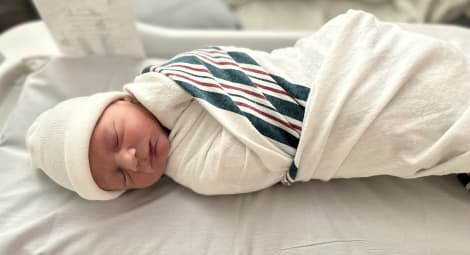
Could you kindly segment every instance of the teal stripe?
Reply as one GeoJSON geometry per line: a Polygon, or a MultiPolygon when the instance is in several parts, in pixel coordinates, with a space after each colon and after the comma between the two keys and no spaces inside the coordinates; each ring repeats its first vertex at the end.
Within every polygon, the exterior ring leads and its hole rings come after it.
{"type": "Polygon", "coordinates": [[[296,98],[301,100],[306,101],[308,97],[311,89],[305,86],[292,83],[291,83],[279,76],[278,76],[271,74],[271,76],[276,82],[276,83],[289,93],[292,96],[296,98]]]}
{"type": "Polygon", "coordinates": [[[207,75],[201,75],[189,72],[189,71],[182,70],[178,69],[174,69],[170,67],[171,68],[166,68],[162,70],[173,71],[179,73],[183,73],[189,76],[190,77],[204,78],[209,79],[217,83],[217,84],[221,84],[215,79],[214,80],[214,76],[212,76],[208,73],[207,75]]]}
{"type": "Polygon", "coordinates": [[[252,58],[247,54],[242,52],[241,52],[229,51],[231,52],[226,52],[238,63],[249,64],[259,66],[259,64],[252,58]]]}
{"type": "Polygon", "coordinates": [[[230,111],[236,113],[240,114],[243,112],[239,108],[233,101],[230,96],[220,93],[216,92],[212,92],[199,89],[198,87],[186,82],[175,79],[174,81],[194,97],[201,98],[215,106],[222,109],[230,111]]]}
{"type": "Polygon", "coordinates": [[[151,71],[149,70],[155,65],[150,65],[146,67],[141,71],[141,74],[143,74],[151,71]]]}
{"type": "Polygon", "coordinates": [[[256,128],[261,134],[274,140],[289,146],[295,149],[297,148],[300,139],[296,137],[282,129],[277,126],[271,124],[249,113],[244,112],[244,114],[256,128]]]}
{"type": "Polygon", "coordinates": [[[298,104],[283,100],[273,96],[266,94],[265,95],[266,97],[276,109],[281,114],[289,117],[302,122],[304,117],[304,107],[303,107],[298,104]]]}
{"type": "Polygon", "coordinates": [[[291,179],[295,181],[297,175],[298,169],[298,167],[296,166],[294,161],[292,161],[291,165],[290,165],[288,173],[291,178],[291,179]]]}
{"type": "Polygon", "coordinates": [[[267,109],[274,111],[278,111],[272,107],[268,105],[266,105],[256,101],[249,98],[247,98],[241,95],[232,93],[227,93],[231,96],[241,98],[248,101],[253,104],[257,104],[256,105],[261,107],[267,109]]]}

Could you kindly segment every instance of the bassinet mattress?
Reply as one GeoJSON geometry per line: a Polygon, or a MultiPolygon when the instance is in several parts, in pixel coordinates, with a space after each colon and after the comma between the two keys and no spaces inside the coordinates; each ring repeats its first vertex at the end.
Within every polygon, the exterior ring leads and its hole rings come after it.
{"type": "MultiPolygon", "coordinates": [[[[279,185],[256,193],[225,196],[200,196],[166,178],[149,189],[129,192],[116,200],[104,202],[86,201],[54,184],[41,172],[32,168],[24,144],[24,133],[35,117],[42,111],[63,99],[113,89],[120,89],[122,84],[131,80],[143,66],[159,60],[140,60],[122,57],[95,57],[75,59],[54,57],[43,68],[27,77],[14,109],[9,115],[0,134],[0,231],[0,254],[144,254],[376,254],[468,254],[470,231],[470,196],[458,183],[455,176],[430,177],[413,180],[404,180],[391,177],[382,177],[321,182],[297,183],[290,187],[279,185]]],[[[470,41],[469,32],[459,29],[427,28],[423,32],[438,32],[443,36],[452,35],[458,44],[470,41]]]]}

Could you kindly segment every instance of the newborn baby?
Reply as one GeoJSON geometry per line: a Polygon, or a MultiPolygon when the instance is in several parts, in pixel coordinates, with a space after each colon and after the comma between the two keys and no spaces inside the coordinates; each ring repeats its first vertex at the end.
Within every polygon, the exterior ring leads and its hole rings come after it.
{"type": "Polygon", "coordinates": [[[85,199],[106,200],[116,198],[126,190],[147,187],[155,183],[164,174],[181,184],[201,194],[232,194],[256,191],[281,182],[286,185],[302,181],[389,175],[405,178],[468,172],[470,161],[470,101],[470,71],[468,58],[463,51],[446,41],[406,31],[395,25],[378,21],[372,15],[358,11],[350,11],[330,21],[317,32],[299,40],[294,46],[276,50],[270,53],[235,47],[211,47],[183,53],[161,65],[148,67],[131,83],[125,85],[123,92],[109,92],[67,100],[40,115],[27,132],[27,143],[34,164],[60,185],[77,193],[85,199]]]}

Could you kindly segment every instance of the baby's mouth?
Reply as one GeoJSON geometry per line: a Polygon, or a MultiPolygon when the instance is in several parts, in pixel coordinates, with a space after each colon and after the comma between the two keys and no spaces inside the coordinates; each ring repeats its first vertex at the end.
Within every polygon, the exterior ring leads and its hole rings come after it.
{"type": "Polygon", "coordinates": [[[155,154],[155,147],[156,146],[152,145],[151,141],[149,141],[149,151],[148,149],[149,164],[150,168],[154,168],[153,167],[152,165],[155,154]]]}
{"type": "Polygon", "coordinates": [[[154,161],[156,161],[159,155],[158,154],[158,150],[157,150],[159,139],[157,139],[153,145],[151,141],[149,141],[149,164],[153,171],[154,167],[154,161]]]}
{"type": "Polygon", "coordinates": [[[157,147],[158,143],[159,140],[157,138],[157,140],[153,146],[153,156],[157,157],[158,155],[157,147]]]}

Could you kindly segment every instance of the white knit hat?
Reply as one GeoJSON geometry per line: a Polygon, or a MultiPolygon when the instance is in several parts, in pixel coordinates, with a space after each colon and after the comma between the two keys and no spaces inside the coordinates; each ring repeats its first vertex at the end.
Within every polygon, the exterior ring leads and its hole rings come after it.
{"type": "Polygon", "coordinates": [[[95,182],[91,174],[88,157],[90,140],[95,126],[102,113],[109,104],[114,101],[127,95],[123,92],[106,92],[92,95],[92,96],[73,98],[62,102],[41,114],[28,129],[26,139],[27,146],[31,154],[33,166],[39,168],[58,184],[79,194],[82,198],[90,200],[108,200],[116,198],[121,195],[124,191],[106,191],[100,188],[95,182]]]}

